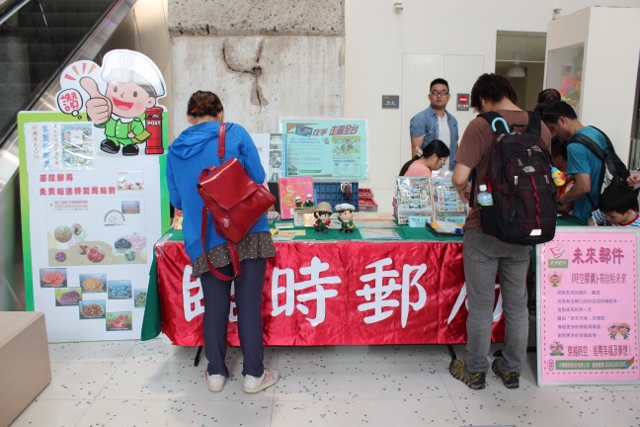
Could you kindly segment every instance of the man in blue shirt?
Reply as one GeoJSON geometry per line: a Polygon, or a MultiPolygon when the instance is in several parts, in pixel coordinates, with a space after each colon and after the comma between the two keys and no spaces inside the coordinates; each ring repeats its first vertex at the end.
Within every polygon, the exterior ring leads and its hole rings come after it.
{"type": "Polygon", "coordinates": [[[428,96],[431,104],[427,109],[420,112],[413,117],[410,122],[410,135],[412,147],[412,156],[421,155],[421,148],[434,139],[440,139],[450,148],[449,165],[444,167],[452,171],[455,163],[453,160],[456,152],[458,139],[458,127],[457,120],[451,114],[446,111],[446,106],[450,98],[449,87],[448,82],[440,77],[431,82],[430,88],[430,92],[428,96]]]}
{"type": "MultiPolygon", "coordinates": [[[[569,143],[567,147],[567,173],[575,176],[575,183],[569,190],[558,198],[558,202],[561,206],[566,203],[575,202],[574,215],[586,223],[591,216],[591,212],[598,206],[602,182],[602,161],[593,154],[587,147],[580,143],[569,143]]],[[[606,140],[603,134],[592,127],[582,125],[578,119],[575,111],[572,106],[563,101],[559,101],[552,104],[544,110],[543,120],[554,136],[559,136],[563,138],[569,138],[575,134],[581,134],[592,140],[605,151],[607,147],[606,140]]]]}

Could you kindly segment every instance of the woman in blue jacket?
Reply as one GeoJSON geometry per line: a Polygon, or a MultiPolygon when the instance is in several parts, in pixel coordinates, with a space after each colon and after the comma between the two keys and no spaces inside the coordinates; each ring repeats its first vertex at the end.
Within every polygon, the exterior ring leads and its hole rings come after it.
{"type": "MultiPolygon", "coordinates": [[[[182,132],[169,148],[166,175],[172,205],[183,212],[183,227],[186,251],[193,264],[193,275],[201,279],[205,303],[204,324],[204,343],[208,365],[205,376],[209,390],[218,392],[222,390],[229,373],[225,363],[228,319],[230,308],[231,281],[217,279],[209,270],[204,256],[224,275],[233,275],[226,240],[217,233],[210,217],[207,222],[206,255],[200,238],[203,202],[197,191],[198,178],[202,170],[212,165],[218,165],[217,149],[220,124],[224,119],[223,107],[219,98],[211,92],[199,91],[192,95],[188,102],[187,117],[191,126],[182,132]]],[[[275,384],[279,378],[278,371],[265,369],[263,363],[262,296],[267,258],[275,256],[275,250],[265,214],[237,245],[243,273],[234,280],[239,335],[243,358],[244,392],[256,393],[275,384]]],[[[225,161],[234,157],[238,159],[252,180],[261,185],[265,179],[265,172],[261,164],[256,146],[247,131],[238,124],[226,123],[225,161]]]]}

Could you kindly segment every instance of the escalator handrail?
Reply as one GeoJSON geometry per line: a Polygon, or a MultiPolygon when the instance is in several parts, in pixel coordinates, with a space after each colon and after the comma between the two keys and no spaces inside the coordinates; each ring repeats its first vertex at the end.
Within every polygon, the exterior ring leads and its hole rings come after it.
{"type": "Polygon", "coordinates": [[[14,15],[23,7],[32,0],[16,0],[12,1],[5,2],[8,4],[0,4],[0,26],[14,15]]]}

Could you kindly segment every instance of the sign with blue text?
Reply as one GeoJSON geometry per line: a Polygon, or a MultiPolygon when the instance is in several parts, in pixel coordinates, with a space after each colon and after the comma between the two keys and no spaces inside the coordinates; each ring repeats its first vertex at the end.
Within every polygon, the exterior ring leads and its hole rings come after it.
{"type": "Polygon", "coordinates": [[[311,176],[318,181],[351,181],[368,180],[368,126],[366,120],[350,119],[281,119],[281,124],[284,164],[282,172],[284,177],[305,176],[311,176]]]}

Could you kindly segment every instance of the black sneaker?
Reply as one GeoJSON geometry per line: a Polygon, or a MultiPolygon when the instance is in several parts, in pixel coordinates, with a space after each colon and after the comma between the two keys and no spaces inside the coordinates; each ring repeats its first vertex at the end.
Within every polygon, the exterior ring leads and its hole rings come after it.
{"type": "Polygon", "coordinates": [[[520,372],[516,372],[504,373],[499,369],[498,363],[498,359],[494,359],[492,363],[492,371],[501,379],[506,388],[512,389],[519,388],[519,382],[520,372]]]}
{"type": "Polygon", "coordinates": [[[449,370],[452,376],[466,384],[470,388],[476,390],[484,389],[486,384],[485,383],[486,373],[482,372],[477,372],[473,373],[469,372],[465,363],[456,359],[451,361],[449,368],[449,370]]]}
{"type": "Polygon", "coordinates": [[[105,152],[110,154],[114,154],[118,153],[120,149],[120,145],[115,143],[108,139],[106,139],[102,141],[100,146],[101,150],[105,152]]]}
{"type": "Polygon", "coordinates": [[[125,156],[131,156],[138,155],[139,151],[139,148],[134,144],[128,144],[130,145],[125,145],[122,150],[122,154],[125,156]]]}

